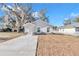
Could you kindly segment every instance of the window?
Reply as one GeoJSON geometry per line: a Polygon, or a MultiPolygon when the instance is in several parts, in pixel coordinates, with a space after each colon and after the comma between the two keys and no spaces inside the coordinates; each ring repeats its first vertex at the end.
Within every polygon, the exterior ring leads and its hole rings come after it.
{"type": "Polygon", "coordinates": [[[48,26],[47,31],[48,32],[50,32],[50,28],[48,26]]]}
{"type": "Polygon", "coordinates": [[[38,27],[37,30],[37,32],[40,32],[40,27],[38,27]]]}
{"type": "Polygon", "coordinates": [[[79,32],[79,27],[76,27],[76,32],[79,32]]]}

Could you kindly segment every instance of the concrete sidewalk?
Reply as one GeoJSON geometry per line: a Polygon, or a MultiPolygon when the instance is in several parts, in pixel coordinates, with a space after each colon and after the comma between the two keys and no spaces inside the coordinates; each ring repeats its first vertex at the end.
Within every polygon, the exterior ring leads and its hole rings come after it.
{"type": "Polygon", "coordinates": [[[17,38],[13,39],[10,40],[2,43],[0,43],[0,55],[5,56],[35,56],[37,43],[38,36],[26,35],[22,36],[21,36],[17,38]]]}

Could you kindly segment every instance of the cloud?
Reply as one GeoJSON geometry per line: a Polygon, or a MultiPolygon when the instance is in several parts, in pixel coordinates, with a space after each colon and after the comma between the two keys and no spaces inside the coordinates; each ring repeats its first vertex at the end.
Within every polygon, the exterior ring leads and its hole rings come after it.
{"type": "Polygon", "coordinates": [[[71,12],[70,17],[75,17],[79,16],[79,13],[72,13],[71,12]]]}
{"type": "Polygon", "coordinates": [[[79,17],[79,13],[73,13],[73,11],[70,15],[63,19],[65,20],[72,19],[76,19],[74,18],[79,17]]]}
{"type": "Polygon", "coordinates": [[[64,18],[64,20],[68,20],[70,18],[64,18]]]}

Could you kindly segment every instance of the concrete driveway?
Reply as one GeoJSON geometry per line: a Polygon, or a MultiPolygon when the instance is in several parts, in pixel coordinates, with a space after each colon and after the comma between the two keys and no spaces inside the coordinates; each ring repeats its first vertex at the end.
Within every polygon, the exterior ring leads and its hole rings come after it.
{"type": "Polygon", "coordinates": [[[7,41],[2,43],[0,43],[0,55],[3,56],[35,56],[37,43],[38,36],[26,35],[22,36],[21,36],[7,41]]]}

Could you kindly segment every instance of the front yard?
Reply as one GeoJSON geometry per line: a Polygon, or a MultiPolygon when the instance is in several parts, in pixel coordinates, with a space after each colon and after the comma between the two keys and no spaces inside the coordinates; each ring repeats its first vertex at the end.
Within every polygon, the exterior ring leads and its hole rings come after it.
{"type": "Polygon", "coordinates": [[[8,40],[19,36],[24,35],[24,33],[11,32],[0,32],[0,43],[8,40]]]}
{"type": "Polygon", "coordinates": [[[63,55],[67,56],[70,56],[75,55],[73,56],[78,55],[79,57],[79,37],[70,36],[66,35],[40,35],[38,40],[37,53],[38,56],[47,56],[45,55],[49,56],[53,55],[54,56],[65,56],[63,55]]]}

